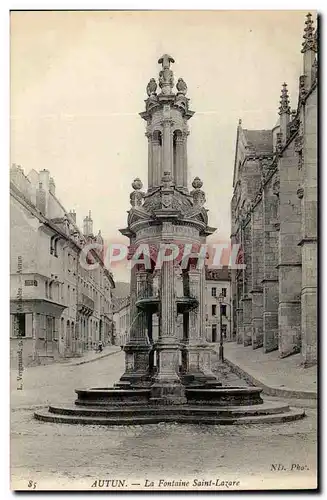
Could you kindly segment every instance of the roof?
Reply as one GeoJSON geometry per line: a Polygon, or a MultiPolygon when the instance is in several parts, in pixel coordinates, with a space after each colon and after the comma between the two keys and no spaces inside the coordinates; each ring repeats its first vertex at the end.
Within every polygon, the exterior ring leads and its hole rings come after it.
{"type": "Polygon", "coordinates": [[[206,280],[219,281],[230,281],[231,279],[230,273],[230,269],[226,266],[219,269],[210,269],[206,268],[206,280]]]}
{"type": "Polygon", "coordinates": [[[243,129],[244,135],[249,146],[253,147],[257,153],[273,153],[273,137],[272,130],[253,130],[243,129]]]}
{"type": "Polygon", "coordinates": [[[119,297],[121,298],[115,297],[113,297],[113,311],[114,313],[118,312],[122,309],[129,306],[130,301],[129,297],[123,297],[125,298],[119,297]]]}

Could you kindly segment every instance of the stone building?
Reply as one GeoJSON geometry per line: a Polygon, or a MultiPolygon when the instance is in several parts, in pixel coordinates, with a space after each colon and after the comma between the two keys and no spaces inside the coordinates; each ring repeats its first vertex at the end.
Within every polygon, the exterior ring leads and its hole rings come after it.
{"type": "Polygon", "coordinates": [[[18,344],[22,342],[24,363],[35,362],[47,362],[60,357],[79,355],[85,350],[93,348],[100,338],[104,343],[111,343],[113,328],[111,289],[115,286],[111,272],[104,265],[101,251],[97,248],[85,247],[95,243],[103,245],[101,233],[94,237],[91,213],[83,219],[83,234],[76,225],[76,213],[66,211],[55,194],[55,183],[48,170],[37,172],[33,169],[26,177],[21,166],[13,164],[10,173],[10,215],[11,219],[10,248],[10,275],[11,359],[16,360],[18,344]]]}
{"type": "Polygon", "coordinates": [[[243,248],[238,260],[244,264],[246,268],[232,271],[232,289],[235,331],[237,342],[263,349],[265,353],[278,349],[281,357],[301,352],[304,366],[315,364],[317,360],[317,59],[317,32],[314,28],[312,17],[309,13],[305,24],[302,52],[303,56],[303,74],[299,76],[299,94],[296,105],[292,111],[286,83],[282,86],[278,122],[272,130],[249,130],[238,124],[233,185],[234,191],[231,203],[232,224],[231,231],[231,243],[239,243],[243,248]]]}
{"type": "Polygon", "coordinates": [[[207,342],[217,343],[220,339],[220,330],[222,333],[223,341],[232,341],[232,312],[231,289],[231,282],[230,271],[228,268],[216,269],[207,269],[206,270],[205,295],[206,319],[207,342]]]}
{"type": "Polygon", "coordinates": [[[129,296],[124,298],[114,298],[114,312],[113,317],[115,328],[114,342],[116,346],[117,345],[124,346],[127,342],[129,337],[130,319],[130,300],[129,296]]]}

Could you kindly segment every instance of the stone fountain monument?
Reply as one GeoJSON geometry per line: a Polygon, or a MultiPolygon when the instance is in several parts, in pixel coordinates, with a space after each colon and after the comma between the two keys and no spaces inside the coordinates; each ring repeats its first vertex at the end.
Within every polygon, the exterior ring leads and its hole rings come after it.
{"type": "Polygon", "coordinates": [[[72,407],[54,406],[35,412],[35,417],[40,420],[73,423],[110,424],[134,424],[173,421],[183,423],[201,423],[224,424],[283,421],[302,417],[304,413],[282,404],[264,403],[260,395],[262,389],[255,387],[223,387],[211,370],[211,349],[205,338],[205,240],[215,229],[209,226],[202,181],[197,177],[192,182],[193,189],[189,192],[187,156],[188,120],[195,114],[190,109],[186,83],[179,77],[174,93],[174,78],[171,66],[175,59],[165,53],[157,62],[163,66],[159,73],[159,88],[154,78],[148,82],[145,109],[140,115],[146,121],[146,136],[148,140],[148,188],[144,193],[141,180],[137,178],[132,183],[133,190],[130,196],[131,209],[128,214],[127,227],[120,231],[130,240],[131,285],[130,292],[130,337],[125,347],[125,372],[113,388],[76,389],[77,399],[72,407]],[[159,315],[158,338],[153,337],[153,315],[159,315]]]}

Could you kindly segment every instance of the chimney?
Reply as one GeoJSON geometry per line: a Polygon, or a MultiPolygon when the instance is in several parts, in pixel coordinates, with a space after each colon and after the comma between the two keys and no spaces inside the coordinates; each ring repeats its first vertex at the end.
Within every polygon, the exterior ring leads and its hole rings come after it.
{"type": "Polygon", "coordinates": [[[50,177],[50,173],[48,170],[44,169],[43,170],[39,172],[39,182],[42,183],[42,186],[45,191],[49,191],[50,177]]]}
{"type": "Polygon", "coordinates": [[[49,189],[50,177],[50,173],[47,169],[43,169],[43,170],[39,172],[39,191],[40,189],[40,183],[41,185],[42,193],[37,194],[37,198],[41,196],[42,200],[42,210],[38,209],[46,216],[48,216],[48,207],[49,189]]]}
{"type": "Polygon", "coordinates": [[[88,236],[88,217],[86,216],[83,220],[83,232],[84,236],[88,236]]]}
{"type": "Polygon", "coordinates": [[[91,211],[89,211],[89,227],[88,225],[89,229],[89,235],[93,235],[93,221],[91,217],[91,211]]]}
{"type": "Polygon", "coordinates": [[[74,222],[76,225],[76,214],[75,210],[70,210],[69,215],[70,217],[74,222]]]}
{"type": "Polygon", "coordinates": [[[89,211],[89,215],[84,218],[83,223],[83,232],[84,236],[93,236],[93,221],[91,217],[91,211],[89,211]]]}
{"type": "Polygon", "coordinates": [[[49,192],[53,194],[54,196],[55,194],[55,183],[53,177],[50,177],[49,182],[49,192]]]}
{"type": "Polygon", "coordinates": [[[46,193],[41,182],[40,181],[39,186],[36,191],[36,206],[39,211],[44,215],[46,215],[46,193]]]}

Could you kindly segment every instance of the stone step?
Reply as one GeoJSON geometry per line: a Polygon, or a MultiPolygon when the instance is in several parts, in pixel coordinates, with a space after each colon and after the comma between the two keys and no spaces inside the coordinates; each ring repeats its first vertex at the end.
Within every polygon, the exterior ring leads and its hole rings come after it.
{"type": "Polygon", "coordinates": [[[205,415],[232,417],[238,417],[250,415],[266,415],[276,413],[283,413],[289,411],[289,407],[287,404],[283,405],[275,403],[269,403],[255,406],[228,407],[224,408],[220,407],[207,407],[183,405],[183,407],[174,406],[157,406],[119,407],[102,408],[94,407],[88,408],[72,406],[49,406],[49,412],[59,415],[91,416],[98,417],[110,417],[119,415],[123,417],[158,415],[194,415],[198,416],[205,415]]]}
{"type": "Polygon", "coordinates": [[[287,412],[265,415],[255,415],[239,417],[226,417],[186,415],[182,412],[178,415],[166,414],[152,414],[144,416],[120,416],[106,417],[80,416],[56,414],[43,410],[35,412],[35,418],[42,421],[49,422],[74,424],[105,425],[131,425],[154,424],[164,422],[168,423],[195,424],[228,425],[251,424],[266,424],[287,422],[303,418],[305,414],[303,410],[291,409],[287,412]]]}

